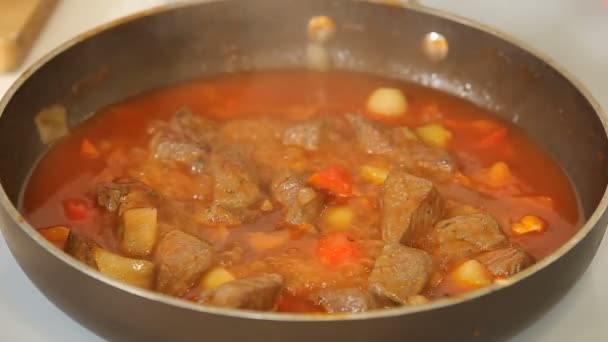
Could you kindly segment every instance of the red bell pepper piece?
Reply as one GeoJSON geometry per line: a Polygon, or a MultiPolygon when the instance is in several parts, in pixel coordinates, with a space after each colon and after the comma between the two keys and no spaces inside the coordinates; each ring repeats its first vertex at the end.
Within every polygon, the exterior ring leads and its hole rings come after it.
{"type": "Polygon", "coordinates": [[[500,142],[505,139],[508,135],[508,128],[504,127],[499,129],[495,131],[483,138],[478,142],[476,146],[479,148],[485,148],[490,147],[500,142]]]}
{"type": "Polygon", "coordinates": [[[91,209],[85,200],[79,199],[67,199],[63,201],[63,206],[65,215],[69,220],[76,221],[81,221],[85,220],[89,218],[92,212],[92,207],[91,209]]]}
{"type": "Polygon", "coordinates": [[[343,167],[339,166],[335,166],[326,170],[313,174],[309,180],[310,184],[319,189],[326,190],[337,196],[346,197],[352,196],[352,192],[353,182],[351,177],[343,167]]]}

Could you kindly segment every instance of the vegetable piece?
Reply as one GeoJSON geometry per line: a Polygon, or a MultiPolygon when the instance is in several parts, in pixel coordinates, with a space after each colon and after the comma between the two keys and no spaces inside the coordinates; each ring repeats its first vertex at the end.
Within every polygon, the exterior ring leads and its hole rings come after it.
{"type": "Polygon", "coordinates": [[[365,165],[360,168],[360,174],[362,178],[371,183],[379,185],[383,185],[385,181],[388,176],[389,172],[387,169],[370,165],[365,165]]]}
{"type": "Polygon", "coordinates": [[[92,212],[92,207],[91,209],[86,201],[81,199],[74,198],[72,199],[67,199],[63,201],[64,213],[66,217],[70,220],[75,221],[82,221],[87,219],[91,216],[92,212]]]}
{"type": "Polygon", "coordinates": [[[367,110],[374,114],[389,117],[395,117],[405,115],[408,109],[408,103],[404,94],[398,88],[378,88],[370,95],[367,101],[367,110]]]}
{"type": "Polygon", "coordinates": [[[475,128],[479,133],[486,134],[496,131],[502,128],[500,124],[495,121],[489,120],[479,119],[481,120],[475,120],[471,122],[471,126],[475,128]]]}
{"type": "Polygon", "coordinates": [[[154,276],[155,264],[151,261],[127,258],[110,252],[101,248],[95,248],[94,253],[95,260],[99,271],[108,276],[128,284],[144,288],[151,288],[154,280],[154,276]]]}
{"type": "Polygon", "coordinates": [[[92,142],[87,139],[84,139],[81,144],[80,152],[81,156],[86,157],[84,158],[94,159],[100,156],[100,152],[99,151],[92,142]]]}
{"type": "Polygon", "coordinates": [[[532,215],[527,215],[522,217],[519,222],[512,223],[511,228],[514,233],[521,235],[531,233],[539,233],[544,232],[547,228],[547,223],[542,219],[536,216],[532,215]]]}
{"type": "Polygon", "coordinates": [[[347,234],[340,232],[334,232],[336,233],[331,233],[320,238],[317,248],[317,254],[323,263],[336,266],[340,265],[360,256],[360,251],[351,238],[347,234]]]}
{"type": "Polygon", "coordinates": [[[38,232],[42,235],[49,241],[63,248],[63,247],[67,241],[68,237],[70,233],[70,229],[64,226],[54,226],[56,227],[51,227],[38,229],[38,232]]]}
{"type": "Polygon", "coordinates": [[[497,186],[503,185],[512,179],[512,175],[509,166],[504,162],[495,162],[490,168],[488,172],[488,176],[490,185],[497,186]]]}
{"type": "Polygon", "coordinates": [[[266,212],[268,212],[274,210],[274,207],[271,201],[267,199],[265,200],[264,200],[260,207],[260,210],[266,212]]]}
{"type": "Polygon", "coordinates": [[[133,208],[126,210],[123,214],[123,234],[121,244],[121,249],[126,253],[132,256],[146,256],[150,254],[157,239],[157,208],[133,208]]]}
{"type": "Polygon", "coordinates": [[[48,144],[69,134],[67,120],[67,112],[65,107],[60,105],[54,105],[40,111],[36,116],[34,120],[38,130],[41,140],[44,144],[48,144]]]}
{"type": "Polygon", "coordinates": [[[428,124],[419,127],[415,130],[417,134],[424,143],[431,146],[440,147],[445,147],[452,138],[452,133],[448,130],[441,124],[428,124]]]}
{"type": "Polygon", "coordinates": [[[334,21],[331,17],[325,16],[315,16],[309,21],[308,28],[308,36],[310,40],[316,43],[323,44],[327,43],[335,34],[336,29],[336,25],[334,21]]]}
{"type": "Polygon", "coordinates": [[[501,188],[507,186],[515,180],[511,172],[509,165],[504,162],[500,161],[493,164],[489,167],[481,170],[474,175],[474,179],[479,182],[491,188],[501,188]]]}
{"type": "Polygon", "coordinates": [[[478,288],[490,285],[493,281],[492,275],[486,267],[481,263],[475,259],[471,259],[461,264],[454,270],[453,275],[455,280],[460,284],[467,287],[478,288]]]}
{"type": "Polygon", "coordinates": [[[229,271],[222,267],[216,267],[207,272],[203,277],[201,281],[201,289],[205,290],[209,290],[214,289],[222,285],[231,281],[235,280],[235,278],[229,271]]]}
{"type": "Polygon", "coordinates": [[[286,243],[289,238],[289,233],[286,229],[281,231],[273,232],[255,232],[247,234],[247,240],[250,246],[259,251],[263,251],[273,249],[278,247],[286,243]]]}
{"type": "Polygon", "coordinates": [[[315,43],[308,43],[306,51],[306,59],[308,68],[315,71],[321,71],[321,72],[329,70],[331,66],[331,60],[328,52],[325,46],[321,44],[315,43]]]}
{"type": "Polygon", "coordinates": [[[504,127],[499,129],[498,129],[488,135],[480,140],[475,147],[480,148],[487,148],[493,146],[502,141],[508,136],[508,128],[504,127]]]}
{"type": "Polygon", "coordinates": [[[352,194],[352,179],[345,169],[340,166],[335,166],[326,170],[313,174],[309,180],[310,184],[319,189],[326,190],[337,196],[346,197],[350,197],[352,194]]]}
{"type": "Polygon", "coordinates": [[[497,188],[504,186],[510,181],[512,180],[513,176],[509,167],[506,162],[496,162],[488,169],[486,175],[485,179],[487,184],[492,187],[497,188]]]}
{"type": "Polygon", "coordinates": [[[329,231],[342,231],[348,229],[352,222],[354,215],[353,209],[348,206],[338,206],[340,207],[327,208],[322,217],[329,227],[329,231]]]}

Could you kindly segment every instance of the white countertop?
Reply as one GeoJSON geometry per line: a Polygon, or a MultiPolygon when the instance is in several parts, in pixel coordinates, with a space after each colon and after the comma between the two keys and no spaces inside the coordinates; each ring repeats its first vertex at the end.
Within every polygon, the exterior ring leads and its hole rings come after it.
{"type": "MultiPolygon", "coordinates": [[[[521,39],[538,50],[558,61],[587,86],[604,107],[608,110],[608,0],[513,0],[509,1],[467,0],[422,0],[423,4],[444,9],[486,23],[521,39]]],[[[0,341],[60,341],[64,342],[81,341],[91,342],[102,340],[69,318],[47,300],[29,281],[20,269],[0,236],[0,341]]],[[[546,315],[532,326],[518,335],[513,341],[608,341],[608,238],[605,238],[595,259],[586,274],[567,296],[546,315]]],[[[166,1],[160,0],[62,0],[27,60],[26,66],[54,47],[81,32],[105,22],[166,1]]],[[[0,96],[4,94],[18,74],[0,75],[0,96]]],[[[4,224],[0,216],[0,224],[4,224]]]]}

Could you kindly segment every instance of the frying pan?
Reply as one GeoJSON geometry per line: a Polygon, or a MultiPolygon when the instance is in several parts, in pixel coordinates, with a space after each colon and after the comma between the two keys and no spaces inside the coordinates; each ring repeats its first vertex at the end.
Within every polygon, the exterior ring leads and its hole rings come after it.
{"type": "Polygon", "coordinates": [[[415,5],[404,8],[345,0],[253,0],[204,3],[187,3],[159,8],[120,20],[81,36],[61,46],[30,68],[14,85],[0,103],[0,203],[13,222],[1,228],[9,248],[28,277],[59,308],[97,334],[111,340],[181,341],[198,340],[221,341],[371,341],[430,341],[503,340],[532,323],[568,292],[585,270],[597,250],[607,225],[608,143],[605,120],[598,105],[582,86],[550,62],[503,35],[469,21],[415,5]],[[244,70],[296,68],[306,65],[306,24],[314,15],[330,15],[338,25],[335,39],[326,46],[335,68],[373,73],[429,86],[467,99],[517,123],[555,158],[569,176],[578,194],[586,224],[565,245],[537,264],[502,283],[455,298],[438,300],[426,306],[397,308],[348,316],[317,316],[240,311],[202,306],[118,283],[86,267],[47,242],[18,214],[21,192],[31,170],[48,146],[41,144],[33,119],[40,110],[56,104],[66,107],[72,127],[103,106],[152,89],[195,78],[244,70]],[[420,43],[429,32],[441,33],[449,42],[449,54],[441,61],[429,59],[420,43]]]}

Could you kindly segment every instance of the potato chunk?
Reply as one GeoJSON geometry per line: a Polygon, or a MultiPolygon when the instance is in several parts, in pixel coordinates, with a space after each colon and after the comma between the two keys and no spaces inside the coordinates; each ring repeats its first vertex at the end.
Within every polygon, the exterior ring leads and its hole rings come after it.
{"type": "Polygon", "coordinates": [[[151,288],[154,280],[155,263],[145,260],[127,258],[110,252],[101,248],[96,248],[94,251],[94,257],[98,270],[104,274],[110,277],[128,284],[144,288],[151,288]]]}
{"type": "Polygon", "coordinates": [[[486,267],[481,263],[475,259],[471,259],[463,263],[457,267],[454,271],[454,277],[457,282],[462,285],[467,287],[478,288],[490,285],[493,281],[492,275],[486,267]]]}
{"type": "Polygon", "coordinates": [[[406,97],[399,89],[393,88],[377,88],[369,97],[367,103],[367,110],[372,113],[388,117],[398,117],[406,114],[408,109],[408,105],[406,97]]]}
{"type": "Polygon", "coordinates": [[[123,235],[121,243],[121,249],[126,253],[132,256],[142,257],[150,254],[157,240],[157,208],[134,208],[126,210],[123,214],[123,235]]]}

